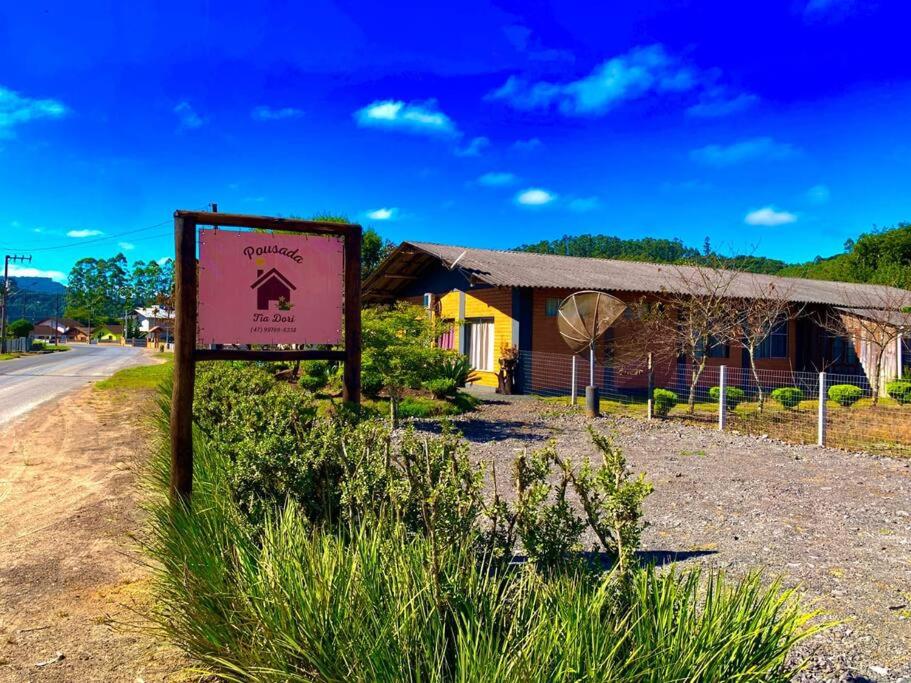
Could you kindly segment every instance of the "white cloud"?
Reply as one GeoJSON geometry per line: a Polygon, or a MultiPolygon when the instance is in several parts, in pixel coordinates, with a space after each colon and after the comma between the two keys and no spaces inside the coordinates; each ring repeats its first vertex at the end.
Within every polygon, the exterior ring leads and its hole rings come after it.
{"type": "Polygon", "coordinates": [[[135,245],[132,243],[124,241],[120,241],[122,242],[118,242],[118,246],[123,250],[127,251],[135,249],[135,245]]]}
{"type": "Polygon", "coordinates": [[[179,129],[196,129],[204,125],[206,121],[203,117],[199,115],[187,101],[182,101],[174,107],[173,112],[179,117],[179,129]]]}
{"type": "Polygon", "coordinates": [[[91,229],[80,229],[78,230],[70,230],[65,234],[69,237],[74,238],[84,238],[98,236],[103,234],[103,232],[99,230],[91,229]]]}
{"type": "Polygon", "coordinates": [[[831,195],[830,190],[825,184],[817,184],[807,190],[806,195],[809,202],[816,204],[824,204],[828,202],[831,195]]]}
{"type": "Polygon", "coordinates": [[[775,226],[793,223],[797,221],[797,215],[786,211],[777,211],[772,206],[767,206],[747,213],[743,221],[749,225],[762,226],[775,226]]]}
{"type": "Polygon", "coordinates": [[[393,220],[398,213],[398,208],[394,207],[383,207],[367,212],[367,217],[371,219],[383,221],[388,220],[393,220]]]}
{"type": "Polygon", "coordinates": [[[157,262],[160,266],[164,266],[172,260],[171,257],[164,256],[157,259],[156,260],[156,264],[157,262]]]}
{"type": "Polygon", "coordinates": [[[251,112],[251,117],[255,120],[264,121],[279,120],[297,118],[303,114],[302,110],[291,107],[274,108],[266,105],[262,105],[254,108],[251,112]]]}
{"type": "Polygon", "coordinates": [[[740,93],[736,95],[730,96],[716,90],[701,98],[698,103],[689,107],[686,111],[691,116],[706,118],[718,118],[742,111],[751,107],[759,101],[758,96],[750,93],[740,93]]]}
{"type": "Polygon", "coordinates": [[[354,117],[359,126],[382,128],[419,134],[455,137],[460,134],[453,121],[444,113],[438,109],[436,101],[431,99],[421,102],[406,102],[399,100],[377,100],[355,112],[354,117]]]}
{"type": "Polygon", "coordinates": [[[518,140],[512,143],[511,148],[514,150],[521,152],[527,152],[532,151],[540,147],[542,143],[540,139],[535,137],[525,140],[518,140]]]}
{"type": "Polygon", "coordinates": [[[504,100],[517,109],[547,109],[554,105],[564,114],[580,116],[604,114],[623,101],[637,99],[649,94],[687,91],[697,87],[699,76],[695,71],[667,53],[661,44],[635,48],[624,54],[606,60],[585,77],[565,83],[542,81],[531,83],[513,75],[499,88],[488,95],[488,99],[504,100]]]}
{"type": "Polygon", "coordinates": [[[778,160],[793,156],[797,150],[790,144],[778,142],[769,137],[760,137],[737,142],[727,145],[711,144],[697,149],[691,150],[690,155],[693,160],[712,166],[727,166],[755,160],[778,160]]]}
{"type": "Polygon", "coordinates": [[[478,184],[490,187],[496,187],[513,185],[518,181],[518,177],[514,174],[510,172],[489,172],[480,176],[477,180],[478,184]]]}
{"type": "Polygon", "coordinates": [[[46,270],[30,267],[22,267],[11,263],[9,266],[9,275],[17,277],[47,277],[61,282],[65,280],[65,275],[63,272],[54,270],[46,270]]]}
{"type": "Polygon", "coordinates": [[[0,138],[8,139],[15,136],[14,130],[16,126],[38,119],[58,119],[64,117],[69,111],[65,105],[55,99],[36,99],[23,96],[13,90],[0,86],[0,138]]]}
{"type": "Polygon", "coordinates": [[[455,149],[454,152],[456,156],[467,157],[475,157],[480,156],[483,150],[490,146],[490,141],[486,136],[473,137],[470,142],[464,147],[455,149]]]}
{"type": "Polygon", "coordinates": [[[595,196],[589,197],[580,197],[570,200],[567,205],[570,210],[579,213],[589,212],[596,209],[600,206],[600,202],[599,198],[595,196]]]}
{"type": "Polygon", "coordinates": [[[529,188],[516,193],[515,200],[517,204],[525,206],[543,206],[552,203],[557,199],[557,195],[545,189],[539,188],[529,188]]]}

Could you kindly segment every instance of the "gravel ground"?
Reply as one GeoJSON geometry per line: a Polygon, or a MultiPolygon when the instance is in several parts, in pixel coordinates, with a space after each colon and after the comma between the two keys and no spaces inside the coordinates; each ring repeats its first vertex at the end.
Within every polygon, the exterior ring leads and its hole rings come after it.
{"type": "MultiPolygon", "coordinates": [[[[799,654],[811,662],[801,681],[911,681],[911,462],[724,433],[667,422],[607,416],[594,421],[598,430],[614,432],[634,472],[645,472],[656,489],[645,503],[646,528],[642,550],[656,562],[712,565],[738,574],[761,567],[768,575],[782,575],[788,585],[799,585],[809,604],[844,622],[804,645],[799,654]]],[[[590,421],[567,409],[526,397],[487,400],[478,411],[456,421],[469,442],[473,458],[496,465],[501,488],[515,456],[525,448],[534,448],[556,438],[561,455],[578,460],[595,453],[584,428],[590,421]]]]}

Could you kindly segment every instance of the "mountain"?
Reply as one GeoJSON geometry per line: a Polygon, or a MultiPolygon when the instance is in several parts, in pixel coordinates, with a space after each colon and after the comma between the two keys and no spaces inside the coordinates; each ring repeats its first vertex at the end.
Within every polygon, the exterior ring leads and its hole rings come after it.
{"type": "Polygon", "coordinates": [[[7,319],[10,321],[25,318],[35,322],[52,317],[56,314],[62,315],[64,309],[67,290],[65,286],[49,278],[15,276],[9,278],[10,282],[8,297],[9,310],[7,319]]]}

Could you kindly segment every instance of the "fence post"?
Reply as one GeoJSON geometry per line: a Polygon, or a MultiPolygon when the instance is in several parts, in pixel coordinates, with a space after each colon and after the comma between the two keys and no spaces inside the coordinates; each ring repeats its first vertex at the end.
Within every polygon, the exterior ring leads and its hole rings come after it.
{"type": "Polygon", "coordinates": [[[577,359],[575,354],[573,354],[571,364],[572,364],[571,375],[571,405],[574,406],[576,405],[577,395],[577,359]]]}
{"type": "Polygon", "coordinates": [[[719,369],[719,396],[718,419],[718,431],[724,431],[726,423],[726,366],[722,365],[719,369]]]}
{"type": "Polygon", "coordinates": [[[818,382],[818,419],[817,430],[818,434],[817,443],[820,446],[825,446],[826,434],[826,372],[820,372],[818,382]]]}
{"type": "Polygon", "coordinates": [[[649,351],[647,359],[647,419],[653,419],[654,413],[654,383],[653,360],[653,355],[649,351]]]}

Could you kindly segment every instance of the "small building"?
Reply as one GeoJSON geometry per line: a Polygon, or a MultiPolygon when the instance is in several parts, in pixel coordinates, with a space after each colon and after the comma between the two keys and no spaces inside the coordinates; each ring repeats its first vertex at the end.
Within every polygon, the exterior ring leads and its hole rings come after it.
{"type": "Polygon", "coordinates": [[[165,350],[170,348],[173,341],[173,326],[168,324],[154,326],[146,333],[146,347],[161,350],[165,350]]]}
{"type": "Polygon", "coordinates": [[[53,342],[62,336],[60,331],[59,331],[54,327],[46,325],[42,323],[38,323],[34,327],[29,335],[33,340],[49,342],[53,342]]]}
{"type": "MultiPolygon", "coordinates": [[[[519,349],[519,390],[533,391],[568,382],[571,355],[555,324],[560,303],[567,296],[582,289],[610,293],[631,305],[600,343],[610,345],[613,335],[627,334],[636,323],[630,308],[644,301],[661,302],[668,292],[682,292],[680,278],[699,269],[685,266],[480,249],[406,241],[396,248],[364,283],[365,303],[407,301],[428,307],[437,317],[454,323],[453,333],[439,340],[440,344],[466,354],[481,377],[479,384],[496,386],[499,354],[505,345],[519,349]]],[[[757,368],[785,373],[799,371],[862,375],[869,366],[862,339],[835,336],[819,324],[817,315],[843,308],[848,316],[865,314],[858,302],[869,302],[882,289],[900,297],[911,307],[911,292],[876,286],[742,273],[731,274],[730,297],[738,299],[758,298],[756,292],[774,286],[793,303],[791,315],[781,321],[757,352],[757,368]]],[[[643,390],[647,379],[640,369],[604,367],[598,385],[620,390],[643,390]]],[[[734,342],[708,350],[707,366],[749,367],[749,358],[743,346],[734,342]]],[[[677,384],[685,371],[683,358],[667,357],[655,367],[655,380],[661,387],[677,384]]],[[[885,372],[891,378],[910,363],[908,336],[898,340],[885,372]]],[[[896,324],[911,330],[911,315],[897,312],[896,324]]],[[[649,350],[644,344],[641,353],[643,362],[649,350]]]]}
{"type": "Polygon", "coordinates": [[[92,333],[92,337],[100,342],[117,342],[121,340],[123,335],[123,327],[119,324],[102,324],[95,328],[92,333]]]}
{"type": "Polygon", "coordinates": [[[139,308],[134,309],[134,315],[136,322],[137,328],[140,333],[147,334],[153,328],[157,326],[173,324],[174,318],[174,311],[164,306],[153,306],[149,307],[139,308]]]}
{"type": "Polygon", "coordinates": [[[80,323],[80,324],[73,325],[68,327],[64,330],[63,334],[68,341],[80,342],[84,343],[90,341],[91,329],[87,326],[85,326],[80,323]]]}

